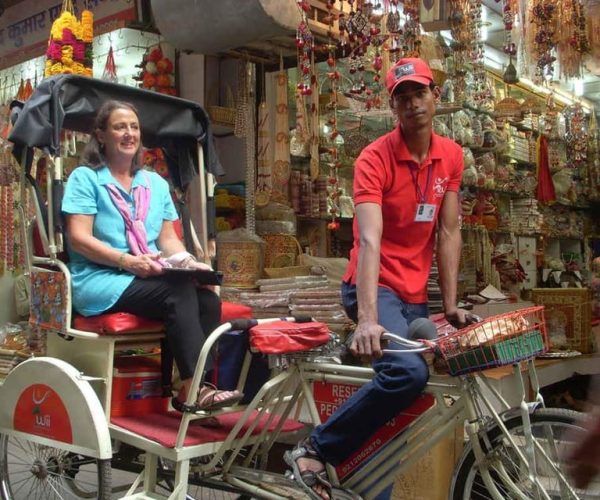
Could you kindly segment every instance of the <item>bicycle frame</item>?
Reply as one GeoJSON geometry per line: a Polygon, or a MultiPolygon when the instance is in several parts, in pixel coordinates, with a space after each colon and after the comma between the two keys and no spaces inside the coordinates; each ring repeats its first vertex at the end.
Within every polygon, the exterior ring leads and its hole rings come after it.
{"type": "MultiPolygon", "coordinates": [[[[577,496],[551,458],[533,438],[528,423],[528,415],[538,404],[543,404],[533,362],[528,362],[532,387],[536,395],[536,403],[526,403],[520,363],[514,366],[514,374],[521,382],[523,404],[518,410],[511,407],[489,383],[484,374],[471,374],[454,378],[436,375],[431,377],[424,392],[432,396],[435,403],[393,439],[370,460],[342,481],[342,485],[364,495],[368,491],[366,498],[374,497],[395,481],[395,477],[409,468],[446,435],[452,432],[459,423],[467,422],[465,429],[470,443],[464,453],[473,448],[481,475],[492,497],[498,500],[502,500],[506,497],[497,489],[490,475],[491,463],[480,443],[481,434],[494,425],[499,426],[524,468],[528,471],[530,480],[539,486],[541,498],[550,498],[545,492],[537,476],[533,448],[540,452],[561,482],[561,489],[573,497],[577,496]],[[519,411],[525,423],[526,450],[524,454],[504,425],[503,421],[519,411]],[[487,389],[495,401],[491,400],[482,390],[482,385],[487,389]],[[499,405],[501,412],[495,411],[499,405]]],[[[293,365],[279,375],[298,381],[312,423],[317,426],[321,421],[314,394],[313,383],[318,382],[362,385],[371,379],[373,372],[368,368],[294,360],[294,355],[286,357],[293,365]]],[[[501,466],[493,464],[495,473],[500,475],[504,485],[518,498],[525,498],[501,466]]],[[[337,470],[328,464],[328,472],[331,478],[337,478],[337,470]]],[[[289,401],[290,407],[298,403],[297,391],[289,401]]],[[[276,438],[270,436],[271,442],[276,438]]],[[[558,452],[554,448],[553,455],[558,452]]]]}

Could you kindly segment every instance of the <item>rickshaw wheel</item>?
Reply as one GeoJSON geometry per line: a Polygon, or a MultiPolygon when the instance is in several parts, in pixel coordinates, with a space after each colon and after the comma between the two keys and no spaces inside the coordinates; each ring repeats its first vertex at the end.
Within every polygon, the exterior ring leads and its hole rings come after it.
{"type": "Polygon", "coordinates": [[[26,438],[4,435],[0,435],[0,499],[5,500],[54,500],[87,498],[101,500],[109,500],[111,496],[111,467],[110,460],[99,460],[57,448],[40,444],[26,438]]]}

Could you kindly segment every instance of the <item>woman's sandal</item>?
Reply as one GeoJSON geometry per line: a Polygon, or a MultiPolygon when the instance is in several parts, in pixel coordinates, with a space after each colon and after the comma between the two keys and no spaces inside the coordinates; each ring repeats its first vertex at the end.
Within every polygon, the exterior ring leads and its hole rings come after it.
{"type": "Polygon", "coordinates": [[[323,500],[323,497],[315,490],[315,486],[321,486],[325,491],[331,500],[360,500],[361,497],[349,490],[343,489],[332,485],[328,477],[323,460],[310,443],[309,437],[299,443],[294,449],[285,452],[284,459],[287,464],[292,470],[292,477],[313,500],[323,500]],[[323,469],[319,471],[308,470],[300,471],[297,460],[301,458],[306,458],[318,461],[323,464],[323,469]]]}
{"type": "Polygon", "coordinates": [[[238,402],[243,398],[243,393],[237,390],[232,391],[220,390],[213,385],[205,382],[200,388],[198,392],[198,397],[196,401],[193,405],[188,405],[184,402],[180,401],[176,396],[171,399],[171,403],[174,409],[183,413],[185,412],[194,413],[201,411],[209,411],[219,409],[225,407],[232,406],[238,402]]]}

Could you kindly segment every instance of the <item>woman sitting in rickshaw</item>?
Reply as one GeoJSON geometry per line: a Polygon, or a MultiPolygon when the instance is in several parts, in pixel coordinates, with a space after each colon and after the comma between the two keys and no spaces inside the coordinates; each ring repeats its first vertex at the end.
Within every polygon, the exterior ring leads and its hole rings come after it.
{"type": "Polygon", "coordinates": [[[240,391],[222,391],[207,383],[200,386],[195,406],[187,407],[185,403],[199,355],[206,337],[220,322],[221,305],[219,297],[211,287],[195,285],[191,277],[165,272],[167,266],[209,270],[211,266],[197,261],[185,248],[175,232],[173,223],[178,217],[167,182],[157,174],[141,168],[141,135],[138,113],[130,103],[111,100],[105,103],[97,113],[90,140],[84,150],[81,165],[69,175],[61,208],[65,217],[74,306],[78,313],[87,316],[104,313],[125,312],[152,319],[159,319],[165,322],[168,346],[174,357],[182,382],[179,392],[172,400],[173,407],[179,411],[210,410],[234,404],[242,398],[240,391]]]}

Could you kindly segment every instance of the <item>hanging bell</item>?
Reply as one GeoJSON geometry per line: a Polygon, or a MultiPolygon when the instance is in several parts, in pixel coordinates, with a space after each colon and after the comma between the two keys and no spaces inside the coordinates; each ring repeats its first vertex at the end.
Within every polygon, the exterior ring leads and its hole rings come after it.
{"type": "Polygon", "coordinates": [[[515,84],[519,82],[519,78],[518,78],[516,69],[512,62],[512,57],[509,58],[509,63],[503,75],[503,81],[507,84],[515,84]]]}

